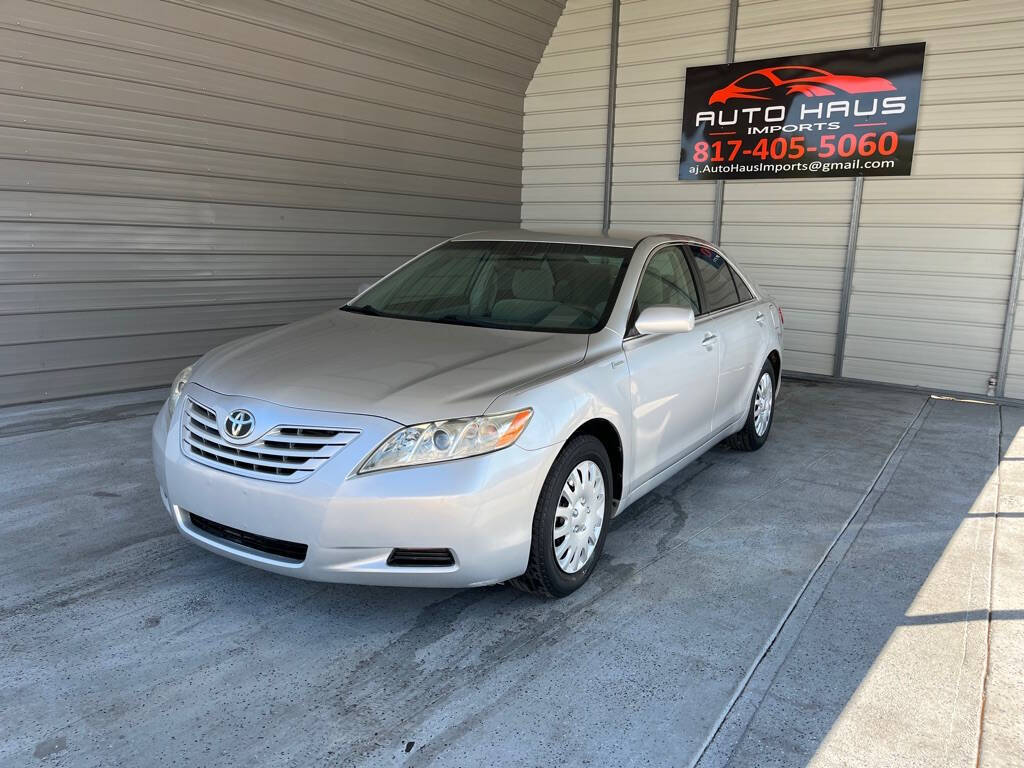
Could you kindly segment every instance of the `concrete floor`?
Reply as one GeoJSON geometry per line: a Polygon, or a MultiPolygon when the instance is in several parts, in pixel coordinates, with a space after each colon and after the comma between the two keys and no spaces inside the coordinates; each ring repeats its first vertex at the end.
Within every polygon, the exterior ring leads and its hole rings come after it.
{"type": "Polygon", "coordinates": [[[0,410],[0,765],[544,766],[556,763],[609,766],[1020,766],[1024,756],[1024,409],[951,401],[877,388],[789,381],[782,390],[772,440],[755,455],[716,448],[614,523],[602,562],[590,584],[566,600],[547,603],[502,587],[454,592],[350,587],[299,582],[238,565],[194,547],[177,535],[159,502],[147,452],[156,392],[0,410]]]}

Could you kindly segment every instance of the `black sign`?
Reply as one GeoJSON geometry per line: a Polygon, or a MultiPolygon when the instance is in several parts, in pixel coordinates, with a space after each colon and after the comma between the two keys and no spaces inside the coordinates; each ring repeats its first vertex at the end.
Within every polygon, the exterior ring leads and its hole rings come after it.
{"type": "Polygon", "coordinates": [[[916,43],[873,48],[794,56],[686,69],[679,179],[763,179],[911,174],[925,43],[916,43]]]}

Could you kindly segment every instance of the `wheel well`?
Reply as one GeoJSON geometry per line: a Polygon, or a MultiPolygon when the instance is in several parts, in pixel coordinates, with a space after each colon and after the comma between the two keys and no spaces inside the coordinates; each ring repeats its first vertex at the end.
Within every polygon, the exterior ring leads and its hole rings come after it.
{"type": "Polygon", "coordinates": [[[774,371],[776,388],[778,385],[781,374],[781,361],[779,353],[773,349],[768,356],[768,361],[772,364],[774,371]]]}
{"type": "Polygon", "coordinates": [[[608,421],[604,419],[592,419],[582,425],[573,433],[573,437],[583,434],[592,435],[601,441],[607,452],[612,466],[613,480],[613,499],[616,503],[622,498],[623,480],[623,455],[622,444],[619,434],[614,426],[608,421]]]}

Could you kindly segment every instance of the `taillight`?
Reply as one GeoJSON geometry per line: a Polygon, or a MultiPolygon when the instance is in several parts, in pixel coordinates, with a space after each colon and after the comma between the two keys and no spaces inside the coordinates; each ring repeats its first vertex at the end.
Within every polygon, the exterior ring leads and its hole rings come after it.
{"type": "Polygon", "coordinates": [[[784,325],[784,319],[783,312],[781,308],[782,307],[777,307],[778,312],[781,326],[782,325],[784,325]]]}

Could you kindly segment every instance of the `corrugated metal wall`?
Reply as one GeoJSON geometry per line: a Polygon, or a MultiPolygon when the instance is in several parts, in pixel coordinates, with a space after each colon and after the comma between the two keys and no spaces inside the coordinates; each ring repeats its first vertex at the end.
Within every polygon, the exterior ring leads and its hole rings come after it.
{"type": "MultiPolygon", "coordinates": [[[[722,247],[749,268],[756,280],[780,301],[786,315],[786,366],[791,370],[831,375],[853,192],[853,178],[836,179],[726,182],[723,212],[722,247]]],[[[870,46],[872,0],[827,0],[811,4],[798,0],[777,0],[765,3],[739,3],[736,61],[798,53],[870,46]]]]}
{"type": "Polygon", "coordinates": [[[700,237],[710,238],[715,183],[681,184],[677,178],[683,92],[683,72],[687,66],[698,66],[725,61],[729,9],[729,0],[702,0],[680,4],[669,0],[646,0],[622,5],[616,112],[615,150],[613,158],[615,171],[611,213],[612,227],[619,231],[682,230],[700,237]]]}
{"type": "MultiPolygon", "coordinates": [[[[843,374],[851,377],[930,386],[969,392],[984,392],[988,378],[997,371],[1024,180],[1024,4],[1017,0],[975,0],[965,3],[888,0],[882,18],[882,44],[927,40],[927,46],[913,176],[899,179],[866,179],[843,374]]],[[[1020,377],[1006,389],[1023,395],[1020,377]]]]}
{"type": "Polygon", "coordinates": [[[522,221],[525,228],[566,232],[593,232],[601,229],[609,66],[609,34],[611,19],[611,0],[568,0],[526,94],[524,128],[522,221]]]}
{"type": "Polygon", "coordinates": [[[520,222],[523,95],[562,9],[559,0],[409,0],[205,0],[9,0],[0,23],[0,345],[0,404],[163,384],[182,366],[222,341],[331,307],[369,281],[447,234],[520,222]]]}
{"type": "MultiPolygon", "coordinates": [[[[997,366],[1024,176],[1024,6],[1017,0],[971,0],[967,2],[884,0],[881,43],[928,42],[918,144],[911,178],[866,179],[842,375],[850,377],[982,393],[997,366]]],[[[621,13],[612,205],[612,233],[657,229],[711,235],[715,182],[679,182],[677,171],[684,68],[724,61],[727,41],[728,0],[622,0],[621,13]]],[[[832,374],[853,191],[853,179],[726,182],[721,242],[786,309],[787,369],[832,374]]],[[[594,231],[600,229],[609,48],[610,2],[570,1],[527,93],[523,221],[532,228],[594,231]]],[[[736,60],[869,46],[873,0],[739,0],[736,60]]],[[[1016,337],[1006,394],[1024,398],[1024,338],[1016,337]]]]}

